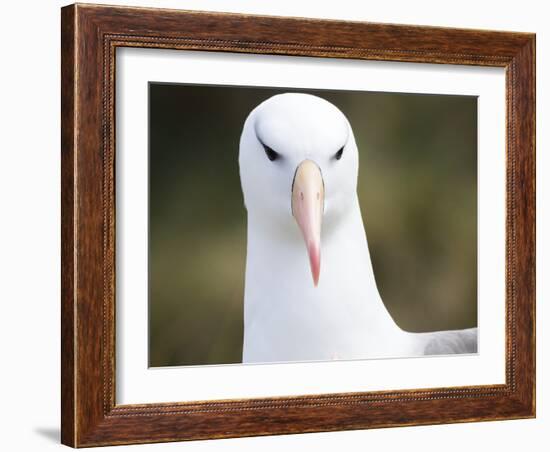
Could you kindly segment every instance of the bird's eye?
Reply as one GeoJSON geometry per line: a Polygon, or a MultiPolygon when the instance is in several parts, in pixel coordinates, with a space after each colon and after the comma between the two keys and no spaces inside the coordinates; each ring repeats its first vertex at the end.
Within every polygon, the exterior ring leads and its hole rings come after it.
{"type": "Polygon", "coordinates": [[[334,157],[336,160],[340,160],[343,154],[344,148],[343,146],[334,156],[334,157]]]}
{"type": "Polygon", "coordinates": [[[278,159],[280,156],[278,153],[269,147],[265,145],[263,145],[266,155],[270,161],[274,161],[278,159]]]}

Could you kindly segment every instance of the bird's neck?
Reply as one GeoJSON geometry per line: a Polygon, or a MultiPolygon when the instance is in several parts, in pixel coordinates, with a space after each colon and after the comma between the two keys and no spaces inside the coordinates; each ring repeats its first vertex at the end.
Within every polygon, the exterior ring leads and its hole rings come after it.
{"type": "Polygon", "coordinates": [[[363,344],[367,340],[375,341],[385,332],[398,328],[383,304],[376,285],[365,232],[357,199],[338,223],[324,225],[321,242],[321,271],[318,287],[314,287],[306,251],[299,229],[294,224],[279,235],[261,220],[248,215],[248,242],[245,293],[245,353],[249,335],[262,336],[266,342],[275,341],[279,346],[284,347],[285,336],[299,342],[289,346],[310,348],[330,352],[331,343],[323,343],[326,339],[348,343],[351,348],[363,344]]]}

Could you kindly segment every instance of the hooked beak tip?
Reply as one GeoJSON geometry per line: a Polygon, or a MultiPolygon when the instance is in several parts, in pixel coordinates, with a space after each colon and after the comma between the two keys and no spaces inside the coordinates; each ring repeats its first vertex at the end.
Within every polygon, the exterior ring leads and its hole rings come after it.
{"type": "Polygon", "coordinates": [[[312,243],[308,247],[308,251],[314,287],[318,287],[320,272],[320,250],[318,244],[312,243]]]}

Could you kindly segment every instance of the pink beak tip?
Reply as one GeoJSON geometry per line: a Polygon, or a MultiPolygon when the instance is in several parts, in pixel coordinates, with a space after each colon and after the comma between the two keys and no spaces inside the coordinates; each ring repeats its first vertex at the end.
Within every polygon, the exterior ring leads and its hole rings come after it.
{"type": "Polygon", "coordinates": [[[318,283],[319,279],[317,275],[317,277],[315,277],[315,274],[313,278],[314,287],[316,288],[318,287],[318,283]]]}
{"type": "Polygon", "coordinates": [[[318,285],[320,274],[320,252],[319,248],[317,244],[312,244],[314,245],[309,247],[310,264],[314,286],[317,287],[318,285]]]}

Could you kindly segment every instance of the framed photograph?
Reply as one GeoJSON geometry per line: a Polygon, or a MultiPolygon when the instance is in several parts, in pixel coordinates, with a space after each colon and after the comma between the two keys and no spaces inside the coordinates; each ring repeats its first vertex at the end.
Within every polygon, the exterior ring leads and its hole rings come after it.
{"type": "Polygon", "coordinates": [[[534,34],[74,4],[62,10],[62,443],[78,447],[535,417],[535,38],[534,34]]]}

